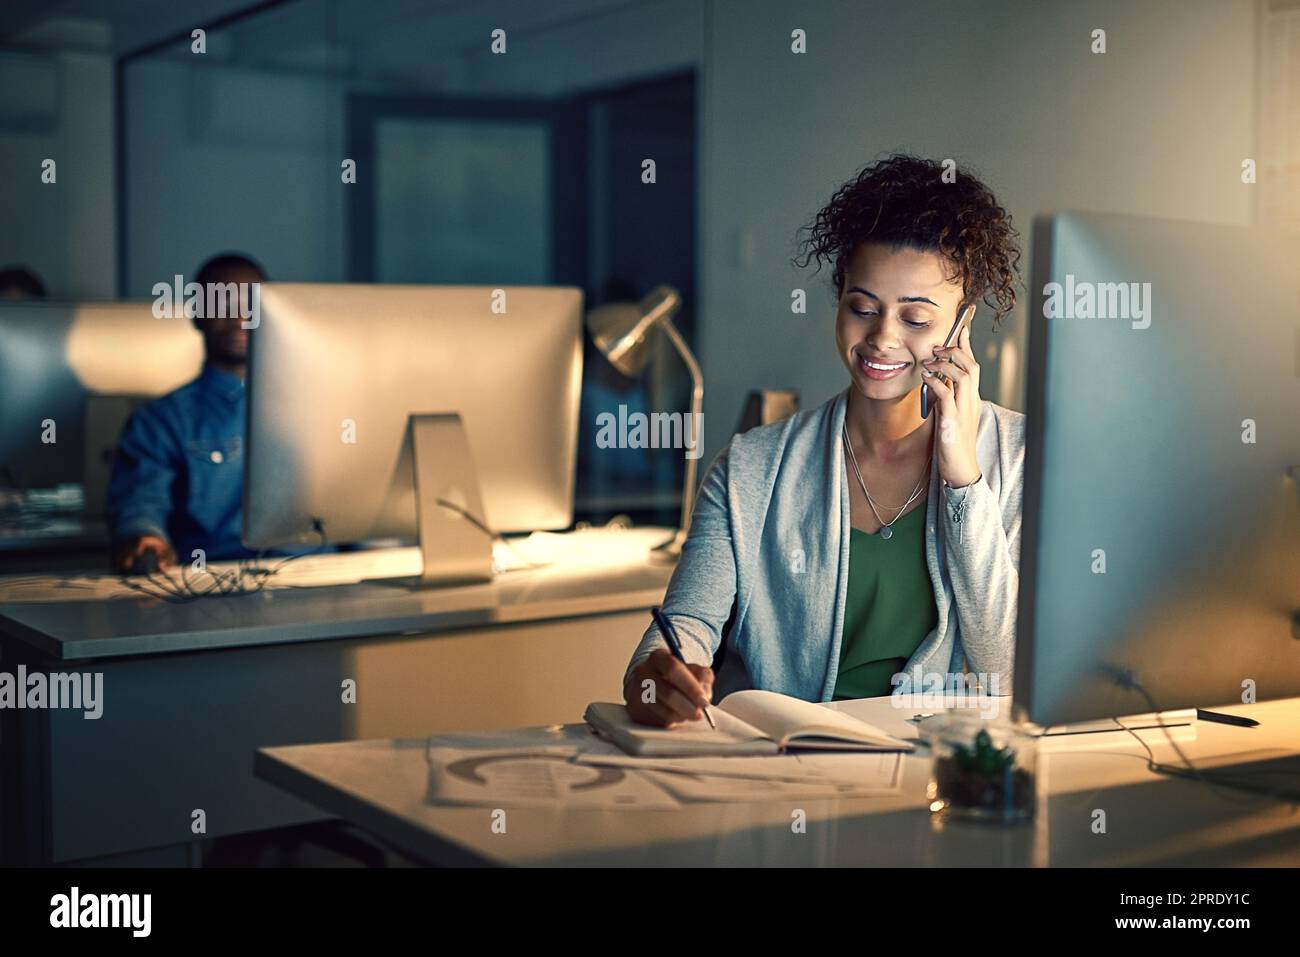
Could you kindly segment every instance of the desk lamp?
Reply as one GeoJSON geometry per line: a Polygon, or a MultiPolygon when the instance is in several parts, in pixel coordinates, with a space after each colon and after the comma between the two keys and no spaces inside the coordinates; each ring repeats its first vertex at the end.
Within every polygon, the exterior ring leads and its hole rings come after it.
{"type": "MultiPolygon", "coordinates": [[[[596,346],[614,367],[629,378],[639,376],[649,356],[650,335],[657,327],[667,336],[685,362],[692,379],[691,419],[682,430],[684,440],[692,423],[701,423],[703,383],[701,370],[692,352],[670,320],[681,308],[681,295],[671,286],[659,285],[638,303],[613,303],[598,307],[587,314],[586,323],[596,346]]],[[[653,551],[657,557],[673,561],[679,558],[693,509],[698,459],[687,456],[680,525],[672,538],[654,547],[653,551]]],[[[702,439],[702,429],[696,429],[694,435],[697,446],[702,439]]]]}

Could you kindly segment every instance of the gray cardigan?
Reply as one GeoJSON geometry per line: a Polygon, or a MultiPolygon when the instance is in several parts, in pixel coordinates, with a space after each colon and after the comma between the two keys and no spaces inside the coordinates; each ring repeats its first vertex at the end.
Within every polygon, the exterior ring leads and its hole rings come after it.
{"type": "MultiPolygon", "coordinates": [[[[667,587],[663,609],[678,632],[688,662],[711,665],[734,607],[734,620],[726,636],[725,658],[715,679],[715,701],[741,688],[762,688],[813,701],[831,701],[838,672],[849,566],[850,505],[840,434],[848,396],[843,391],[820,406],[735,436],[712,462],[703,479],[680,560],[667,587]]],[[[957,681],[990,694],[1010,695],[1016,623],[1025,431],[1023,414],[983,400],[975,446],[982,477],[964,490],[942,489],[946,507],[941,510],[937,457],[933,457],[926,520],[926,556],[937,607],[937,623],[906,664],[907,679],[897,679],[895,692],[931,690],[957,681]]],[[[634,653],[624,678],[655,649],[667,646],[652,623],[634,653]]]]}

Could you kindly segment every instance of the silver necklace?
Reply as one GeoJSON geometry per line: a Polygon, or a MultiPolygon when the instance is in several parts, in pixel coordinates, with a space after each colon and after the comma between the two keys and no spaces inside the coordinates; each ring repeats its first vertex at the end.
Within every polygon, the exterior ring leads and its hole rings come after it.
{"type": "MultiPolygon", "coordinates": [[[[865,485],[851,441],[848,434],[846,425],[842,423],[842,434],[846,449],[851,460],[860,486],[874,514],[881,525],[879,532],[882,539],[888,540],[892,535],[891,526],[900,518],[902,513],[917,498],[929,472],[930,454],[927,454],[926,466],[914,490],[905,503],[897,508],[897,514],[891,522],[886,523],[881,516],[865,485]]],[[[889,506],[883,506],[887,509],[894,508],[889,506]]]]}

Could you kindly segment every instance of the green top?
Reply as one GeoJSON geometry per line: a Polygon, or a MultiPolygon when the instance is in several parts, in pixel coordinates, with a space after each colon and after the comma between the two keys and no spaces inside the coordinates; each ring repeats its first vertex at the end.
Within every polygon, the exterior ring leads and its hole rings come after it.
{"type": "Polygon", "coordinates": [[[839,668],[832,700],[885,696],[893,692],[891,676],[904,670],[907,661],[937,623],[937,609],[926,560],[925,543],[926,506],[918,506],[893,523],[889,540],[851,527],[849,574],[839,668]]]}

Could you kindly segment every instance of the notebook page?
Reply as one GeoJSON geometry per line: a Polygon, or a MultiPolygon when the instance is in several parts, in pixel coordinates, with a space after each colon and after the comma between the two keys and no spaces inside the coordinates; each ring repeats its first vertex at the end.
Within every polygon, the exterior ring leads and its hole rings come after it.
{"type": "Polygon", "coordinates": [[[662,753],[666,750],[708,753],[712,751],[722,753],[746,746],[754,747],[754,742],[765,743],[767,747],[758,749],[776,751],[775,745],[757,728],[714,707],[710,707],[709,711],[717,726],[715,731],[704,717],[697,721],[684,721],[670,729],[638,723],[631,718],[625,706],[607,702],[594,702],[587,708],[586,719],[593,725],[616,738],[636,739],[643,753],[662,753]]]}
{"type": "Polygon", "coordinates": [[[659,728],[628,721],[630,729],[637,737],[650,741],[663,741],[678,745],[688,741],[691,747],[698,744],[702,751],[712,744],[733,745],[740,741],[762,740],[767,736],[760,729],[740,718],[714,707],[710,707],[709,711],[716,725],[716,730],[709,725],[708,720],[703,718],[693,721],[684,721],[670,729],[659,728]]]}
{"type": "Polygon", "coordinates": [[[902,755],[897,752],[797,753],[756,756],[659,757],[627,754],[613,744],[598,739],[584,745],[574,760],[578,764],[634,768],[689,774],[695,776],[847,784],[859,789],[876,789],[886,792],[897,790],[902,755]]]}
{"type": "Polygon", "coordinates": [[[784,741],[789,735],[814,728],[823,733],[841,736],[850,741],[879,741],[883,743],[894,743],[897,739],[858,719],[804,700],[768,691],[752,689],[734,692],[726,697],[717,708],[759,729],[769,737],[779,742],[784,741]]]}

